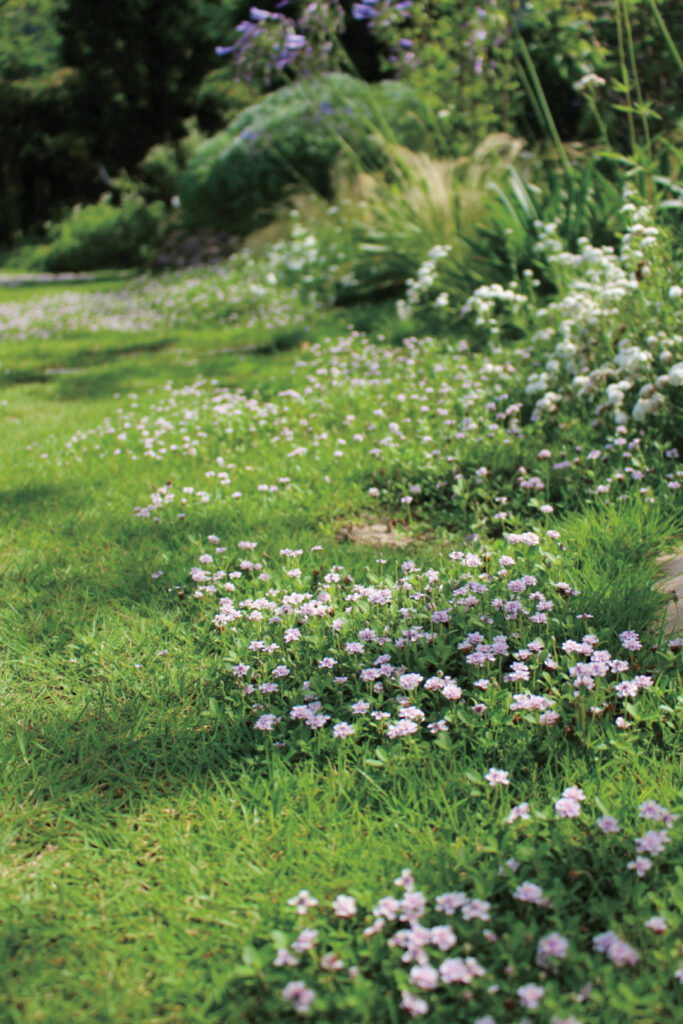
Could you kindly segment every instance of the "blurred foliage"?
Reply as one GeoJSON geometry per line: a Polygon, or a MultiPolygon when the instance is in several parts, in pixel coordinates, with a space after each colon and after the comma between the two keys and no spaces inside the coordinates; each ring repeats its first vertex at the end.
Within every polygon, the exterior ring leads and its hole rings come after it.
{"type": "Polygon", "coordinates": [[[214,44],[233,28],[241,7],[235,0],[179,0],[171,6],[158,0],[122,0],[115,4],[96,4],[88,0],[7,0],[0,4],[0,134],[4,142],[0,163],[0,242],[17,241],[40,234],[44,220],[57,218],[77,201],[94,201],[109,178],[123,169],[131,172],[152,146],[182,138],[185,118],[197,114],[205,130],[215,131],[252,98],[243,88],[232,89],[228,83],[200,85],[213,70],[223,76],[226,67],[214,54],[214,44]]]}
{"type": "MultiPolygon", "coordinates": [[[[195,223],[243,224],[246,230],[259,221],[256,210],[269,210],[292,184],[308,183],[323,194],[330,193],[330,168],[341,147],[359,142],[359,133],[319,132],[319,115],[295,88],[287,68],[264,99],[255,87],[237,81],[233,60],[216,56],[215,45],[234,45],[239,23],[250,16],[250,0],[123,0],[109,5],[86,0],[0,0],[0,243],[42,240],[44,221],[58,219],[77,202],[95,202],[103,187],[123,171],[134,177],[144,198],[170,201],[182,180],[187,212],[195,223]],[[200,134],[215,137],[199,147],[200,134]]],[[[549,139],[599,147],[641,163],[650,160],[650,174],[666,173],[679,162],[681,105],[680,70],[648,0],[488,0],[432,0],[413,4],[408,21],[396,25],[394,40],[353,17],[354,0],[340,0],[346,20],[340,39],[344,61],[356,73],[343,84],[352,104],[363,104],[363,87],[395,74],[391,49],[408,40],[415,55],[400,68],[404,83],[418,94],[425,113],[422,127],[412,115],[399,130],[398,83],[383,85],[384,114],[396,141],[446,159],[470,154],[492,133],[505,132],[533,144],[549,139]],[[588,75],[595,84],[576,88],[588,75]]],[[[674,45],[683,52],[683,6],[679,0],[662,0],[658,7],[674,45]]],[[[264,0],[257,6],[296,19],[306,14],[306,0],[264,0]]],[[[612,177],[630,173],[634,165],[615,166],[612,177]]],[[[321,94],[319,101],[334,107],[336,102],[321,94]]]]}
{"type": "MultiPolygon", "coordinates": [[[[597,139],[599,132],[588,97],[574,87],[585,74],[596,74],[606,80],[598,103],[613,145],[617,146],[626,139],[626,114],[624,110],[625,88],[621,63],[616,0],[543,0],[543,4],[514,0],[490,0],[486,5],[473,0],[439,0],[415,6],[413,35],[419,60],[412,74],[412,82],[439,106],[443,127],[457,151],[469,150],[492,131],[507,131],[531,139],[541,138],[547,129],[521,51],[526,46],[545,93],[552,116],[563,139],[597,139]]],[[[662,127],[671,127],[681,115],[679,70],[661,35],[648,0],[620,0],[629,18],[624,28],[624,50],[630,33],[639,82],[636,86],[632,68],[630,87],[636,100],[638,89],[652,106],[654,116],[662,119],[662,127]]],[[[683,8],[677,0],[663,0],[658,7],[678,49],[683,49],[683,8]]]]}
{"type": "Polygon", "coordinates": [[[363,166],[377,166],[383,161],[383,147],[377,132],[418,150],[429,146],[428,112],[417,94],[405,83],[388,81],[373,85],[343,74],[331,74],[309,86],[305,81],[281,88],[241,113],[226,132],[217,134],[198,148],[180,182],[180,194],[185,215],[191,225],[219,224],[239,233],[253,229],[270,216],[273,205],[281,201],[292,186],[304,186],[328,197],[332,194],[332,168],[342,152],[350,155],[363,166]]]}
{"type": "Polygon", "coordinates": [[[57,5],[56,0],[6,0],[0,6],[0,79],[10,81],[38,76],[52,72],[59,66],[59,53],[61,40],[57,27],[55,14],[57,5]]]}
{"type": "Polygon", "coordinates": [[[115,206],[110,195],[105,194],[98,203],[75,207],[65,219],[52,230],[53,237],[45,258],[45,268],[50,271],[84,271],[102,268],[137,266],[144,263],[161,240],[167,225],[167,213],[163,202],[146,203],[139,196],[127,195],[115,206]]]}

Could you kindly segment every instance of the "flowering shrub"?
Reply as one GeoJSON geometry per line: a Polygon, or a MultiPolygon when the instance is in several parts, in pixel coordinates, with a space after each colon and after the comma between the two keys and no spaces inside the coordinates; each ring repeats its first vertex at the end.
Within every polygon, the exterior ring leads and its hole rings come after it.
{"type": "Polygon", "coordinates": [[[237,40],[232,46],[216,46],[218,56],[232,56],[237,80],[271,87],[273,80],[282,79],[284,75],[309,75],[338,69],[343,62],[341,49],[337,37],[344,32],[344,12],[338,0],[324,0],[306,6],[300,18],[289,17],[279,10],[271,11],[254,6],[250,7],[249,18],[242,21],[236,26],[237,40]]]}
{"type": "MultiPolygon", "coordinates": [[[[237,41],[231,46],[216,46],[218,56],[231,56],[238,80],[270,87],[275,81],[289,80],[290,76],[308,76],[341,69],[350,63],[339,40],[346,32],[345,12],[339,0],[327,0],[306,4],[298,17],[280,13],[290,5],[284,0],[275,12],[251,6],[248,17],[237,25],[237,41]]],[[[389,69],[396,71],[409,66],[414,57],[412,39],[400,33],[411,12],[414,0],[367,0],[351,5],[351,20],[364,23],[375,42],[386,53],[385,60],[389,69]]]]}
{"type": "Polygon", "coordinates": [[[578,403],[585,415],[598,423],[606,415],[617,425],[654,419],[667,423],[680,409],[679,387],[683,386],[683,289],[670,282],[671,253],[667,238],[654,222],[653,210],[628,200],[621,212],[629,218],[618,252],[608,245],[594,246],[586,237],[579,239],[577,253],[567,251],[560,236],[558,222],[537,223],[536,254],[550,270],[556,294],[547,302],[539,292],[540,280],[530,267],[505,287],[497,283],[481,285],[461,304],[448,293],[448,269],[442,269],[450,250],[446,246],[433,249],[408,287],[405,300],[399,302],[398,314],[407,319],[417,309],[434,308],[450,319],[465,317],[491,341],[529,337],[532,356],[528,375],[523,393],[534,400],[532,420],[556,416],[563,404],[578,403]]]}

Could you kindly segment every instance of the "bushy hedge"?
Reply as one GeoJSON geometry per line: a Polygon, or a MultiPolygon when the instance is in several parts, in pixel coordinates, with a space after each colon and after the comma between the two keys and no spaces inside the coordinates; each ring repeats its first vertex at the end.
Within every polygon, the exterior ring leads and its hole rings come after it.
{"type": "Polygon", "coordinates": [[[343,74],[330,74],[315,82],[308,80],[281,88],[241,113],[224,132],[217,134],[199,148],[180,181],[180,192],[185,218],[190,226],[215,225],[244,233],[267,219],[269,208],[282,199],[290,187],[298,184],[311,187],[327,197],[330,193],[332,168],[341,151],[349,150],[366,166],[377,166],[381,158],[381,146],[376,135],[380,132],[416,150],[429,146],[426,108],[411,88],[401,82],[387,81],[372,85],[343,74]]]}
{"type": "Polygon", "coordinates": [[[76,271],[141,265],[160,242],[166,227],[167,215],[163,202],[146,203],[137,196],[127,196],[117,207],[108,195],[95,204],[75,207],[67,218],[53,229],[53,238],[45,260],[48,271],[76,271]]]}

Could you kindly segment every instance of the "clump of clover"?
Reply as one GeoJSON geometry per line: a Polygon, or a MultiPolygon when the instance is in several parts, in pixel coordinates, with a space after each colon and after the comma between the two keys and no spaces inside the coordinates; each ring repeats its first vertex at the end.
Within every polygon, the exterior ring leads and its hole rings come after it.
{"type": "MultiPolygon", "coordinates": [[[[475,1024],[486,1024],[507,1018],[508,1009],[543,1011],[554,1024],[579,1023],[570,1010],[582,1006],[591,1018],[603,1003],[605,986],[637,986],[663,968],[661,982],[683,982],[683,962],[674,969],[680,948],[669,935],[675,912],[667,894],[666,865],[656,872],[654,860],[666,857],[679,816],[653,799],[644,799],[636,808],[624,806],[619,820],[577,785],[570,785],[548,806],[533,807],[526,801],[513,805],[495,824],[496,840],[485,854],[460,862],[452,877],[457,889],[433,893],[418,885],[419,867],[411,865],[397,874],[393,889],[375,900],[355,890],[324,899],[304,888],[288,900],[287,921],[259,951],[267,986],[297,1015],[339,1013],[335,1019],[350,1020],[361,999],[367,1007],[376,999],[389,1000],[409,1018],[456,1011],[465,1003],[475,1024]],[[594,857],[609,860],[623,894],[617,907],[604,900],[586,908],[581,880],[594,857]],[[558,878],[556,854],[561,849],[568,869],[558,878]],[[651,872],[645,897],[638,881],[651,872]]],[[[512,785],[508,772],[492,767],[482,779],[473,780],[478,801],[496,806],[501,792],[512,785]]]]}

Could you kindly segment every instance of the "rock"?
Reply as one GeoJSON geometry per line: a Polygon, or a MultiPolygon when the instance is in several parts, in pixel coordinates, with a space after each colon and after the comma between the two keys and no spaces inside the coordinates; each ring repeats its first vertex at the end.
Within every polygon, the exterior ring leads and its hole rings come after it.
{"type": "Polygon", "coordinates": [[[670,634],[683,635],[683,549],[672,555],[661,556],[657,561],[662,568],[664,574],[658,585],[659,589],[670,595],[665,617],[664,626],[665,633],[670,634]]]}
{"type": "Polygon", "coordinates": [[[193,232],[186,232],[176,228],[168,233],[151,262],[151,268],[157,270],[206,265],[223,261],[240,247],[241,239],[228,232],[203,228],[193,232]]]}

